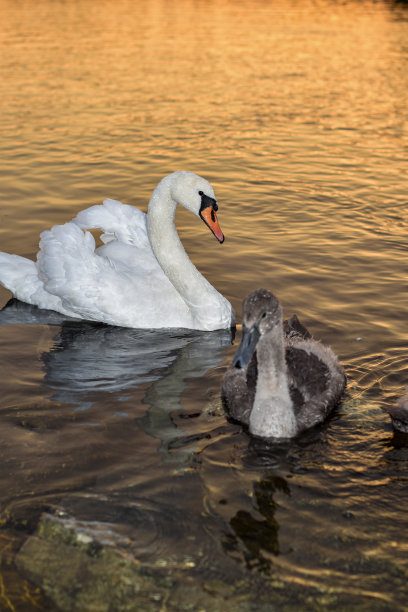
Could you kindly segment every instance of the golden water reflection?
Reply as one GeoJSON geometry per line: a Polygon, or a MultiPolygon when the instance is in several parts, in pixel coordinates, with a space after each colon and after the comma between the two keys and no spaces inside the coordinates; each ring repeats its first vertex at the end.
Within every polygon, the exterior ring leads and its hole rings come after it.
{"type": "MultiPolygon", "coordinates": [[[[391,550],[386,542],[399,542],[402,517],[398,507],[406,480],[406,448],[393,439],[389,422],[381,410],[406,388],[408,307],[406,298],[408,201],[408,87],[407,4],[397,2],[306,0],[210,0],[170,2],[163,0],[54,0],[0,0],[0,249],[34,258],[41,230],[72,218],[79,210],[110,196],[145,209],[152,190],[162,176],[180,167],[200,173],[211,180],[220,204],[219,219],[227,239],[222,247],[188,211],[177,211],[177,225],[190,256],[210,281],[231,300],[240,318],[241,299],[252,289],[264,285],[277,293],[288,315],[295,310],[316,336],[330,343],[343,360],[349,374],[349,395],[329,425],[289,448],[295,465],[275,449],[253,450],[243,432],[218,415],[213,422],[204,409],[218,395],[222,375],[235,347],[223,348],[223,361],[188,383],[168,400],[181,406],[171,423],[199,440],[197,463],[185,477],[158,462],[156,430],[151,418],[167,400],[164,391],[155,405],[157,386],[148,393],[129,374],[132,384],[124,402],[149,429],[150,438],[133,419],[112,414],[123,397],[113,392],[99,393],[91,411],[75,412],[61,392],[54,407],[55,379],[46,373],[46,364],[71,363],[71,352],[56,344],[49,325],[0,327],[0,356],[3,361],[3,409],[4,465],[12,465],[15,497],[31,500],[34,481],[47,485],[36,495],[54,495],[59,481],[85,487],[96,482],[102,491],[139,487],[141,470],[145,495],[168,497],[169,482],[181,492],[186,478],[197,494],[188,500],[214,539],[240,568],[247,562],[272,569],[291,584],[323,589],[330,578],[345,606],[362,598],[367,608],[402,602],[406,569],[402,542],[391,550]],[[14,424],[21,410],[45,425],[42,431],[14,424]],[[77,433],[78,422],[92,419],[104,426],[77,433]],[[66,476],[58,450],[67,450],[72,471],[66,476]],[[246,527],[261,534],[248,543],[246,527]],[[262,547],[262,535],[269,534],[269,551],[262,547]],[[46,481],[41,448],[47,450],[46,481]],[[126,453],[115,442],[126,437],[126,453]]],[[[313,594],[312,603],[321,606],[323,592],[313,594]]],[[[11,297],[0,288],[0,306],[11,297]]],[[[3,471],[4,492],[8,490],[8,473],[3,471]]],[[[167,390],[171,373],[158,388],[167,390]]],[[[84,353],[92,343],[82,336],[84,353]]],[[[76,365],[85,357],[78,349],[76,365]]]]}
{"type": "MultiPolygon", "coordinates": [[[[234,302],[235,309],[254,283],[272,285],[287,304],[317,316],[321,307],[310,309],[311,296],[292,292],[292,284],[310,284],[323,311],[341,309],[350,296],[338,292],[339,285],[376,272],[371,281],[394,277],[404,257],[395,232],[403,236],[406,225],[407,69],[406,24],[404,8],[390,3],[352,2],[235,2],[208,0],[201,3],[181,2],[169,9],[168,2],[118,2],[18,3],[2,0],[3,25],[0,40],[3,74],[0,103],[2,134],[0,173],[2,180],[0,237],[3,249],[34,257],[41,229],[70,218],[80,209],[110,196],[145,208],[154,184],[166,173],[180,167],[194,170],[210,178],[216,187],[227,243],[219,250],[193,219],[185,217],[183,237],[193,257],[210,280],[234,302]],[[380,239],[383,261],[369,270],[380,239]],[[319,279],[329,291],[330,299],[317,288],[319,279]],[[392,241],[392,253],[386,251],[387,239],[392,241]],[[334,296],[331,285],[333,276],[337,281],[334,296]]],[[[397,301],[399,275],[389,297],[397,301]]]]}

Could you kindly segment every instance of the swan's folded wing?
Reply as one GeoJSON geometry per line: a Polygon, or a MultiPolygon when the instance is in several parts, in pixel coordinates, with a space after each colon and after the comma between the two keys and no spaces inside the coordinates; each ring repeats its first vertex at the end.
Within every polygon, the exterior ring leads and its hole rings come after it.
{"type": "Polygon", "coordinates": [[[66,315],[102,322],[113,325],[131,327],[156,327],[155,322],[160,315],[165,327],[182,327],[177,316],[184,304],[153,256],[150,245],[143,249],[115,240],[95,251],[95,240],[90,232],[83,232],[79,225],[69,222],[41,233],[40,250],[37,263],[40,279],[51,298],[57,296],[61,300],[62,308],[55,308],[66,315]],[[115,259],[114,255],[117,248],[122,259],[115,259]],[[168,310],[163,311],[163,304],[168,305],[168,310]],[[109,251],[110,257],[104,254],[105,250],[109,251]],[[124,250],[129,251],[124,259],[124,250]]]}
{"type": "Polygon", "coordinates": [[[255,389],[248,388],[245,370],[230,367],[225,374],[222,385],[222,398],[225,405],[230,416],[235,420],[248,425],[254,399],[255,389]]]}
{"type": "Polygon", "coordinates": [[[123,297],[127,292],[123,290],[121,279],[106,259],[95,255],[95,242],[93,236],[88,232],[83,232],[78,225],[71,222],[53,228],[42,233],[40,243],[40,250],[38,254],[38,265],[39,275],[44,284],[45,290],[52,296],[58,296],[66,313],[87,319],[103,321],[107,323],[119,324],[111,317],[114,295],[118,295],[117,301],[123,301],[123,297]]]}
{"type": "Polygon", "coordinates": [[[73,221],[82,229],[100,229],[105,233],[100,237],[105,244],[115,239],[120,242],[141,248],[146,247],[149,243],[147,231],[146,216],[142,211],[135,207],[123,204],[118,201],[110,199],[105,199],[102,205],[96,205],[80,212],[73,221]]]}

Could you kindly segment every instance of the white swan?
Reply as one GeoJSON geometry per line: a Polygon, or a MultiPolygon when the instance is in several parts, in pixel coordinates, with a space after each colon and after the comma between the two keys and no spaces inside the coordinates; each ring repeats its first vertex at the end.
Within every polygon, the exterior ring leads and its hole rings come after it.
{"type": "Polygon", "coordinates": [[[186,328],[209,331],[228,328],[234,325],[234,313],[230,304],[199,272],[187,255],[180,241],[174,223],[175,209],[180,203],[203,220],[222,244],[224,238],[216,217],[217,205],[212,188],[208,181],[190,172],[177,171],[162,179],[155,189],[150,200],[147,215],[138,209],[113,200],[109,200],[80,212],[74,220],[63,225],[58,225],[41,234],[40,249],[35,262],[19,256],[0,252],[0,282],[20,300],[39,307],[54,310],[68,316],[97,321],[113,325],[137,328],[186,328]],[[101,237],[104,244],[95,250],[95,242],[91,233],[85,230],[99,227],[104,233],[101,237]]]}

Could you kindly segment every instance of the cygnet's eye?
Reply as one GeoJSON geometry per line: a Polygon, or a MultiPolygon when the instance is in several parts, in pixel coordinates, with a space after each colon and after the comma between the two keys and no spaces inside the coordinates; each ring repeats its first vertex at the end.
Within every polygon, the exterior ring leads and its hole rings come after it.
{"type": "Polygon", "coordinates": [[[264,312],[261,317],[263,320],[265,318],[267,313],[265,312],[264,312]]]}
{"type": "Polygon", "coordinates": [[[203,196],[204,194],[202,190],[201,190],[198,192],[200,196],[203,196]]]}

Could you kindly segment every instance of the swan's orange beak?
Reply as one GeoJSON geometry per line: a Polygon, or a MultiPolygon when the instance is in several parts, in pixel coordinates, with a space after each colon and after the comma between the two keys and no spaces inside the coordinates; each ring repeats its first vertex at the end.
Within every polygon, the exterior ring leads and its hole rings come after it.
{"type": "Polygon", "coordinates": [[[215,210],[213,206],[208,206],[200,211],[200,215],[206,224],[211,230],[220,243],[224,243],[224,236],[220,227],[215,210]]]}

